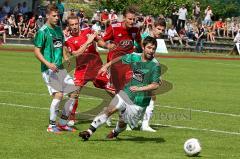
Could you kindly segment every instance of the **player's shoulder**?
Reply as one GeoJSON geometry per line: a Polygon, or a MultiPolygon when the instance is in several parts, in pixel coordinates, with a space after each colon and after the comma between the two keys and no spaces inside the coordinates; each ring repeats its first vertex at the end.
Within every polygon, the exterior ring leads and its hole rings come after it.
{"type": "Polygon", "coordinates": [[[44,32],[46,31],[48,26],[47,25],[43,25],[39,30],[39,31],[44,32]]]}
{"type": "Polygon", "coordinates": [[[155,66],[160,66],[160,65],[159,61],[155,58],[153,58],[152,61],[153,62],[155,66]]]}
{"type": "Polygon", "coordinates": [[[92,33],[93,32],[91,28],[89,27],[85,27],[87,28],[82,28],[81,31],[81,33],[86,34],[92,33]]]}

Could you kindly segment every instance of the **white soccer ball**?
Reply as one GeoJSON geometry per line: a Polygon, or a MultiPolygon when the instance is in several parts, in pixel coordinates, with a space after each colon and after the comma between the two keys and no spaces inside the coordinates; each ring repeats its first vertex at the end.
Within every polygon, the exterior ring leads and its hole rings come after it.
{"type": "Polygon", "coordinates": [[[199,139],[192,138],[190,139],[188,139],[184,144],[184,149],[185,153],[189,156],[197,156],[201,151],[201,146],[199,141],[197,140],[199,139]]]}

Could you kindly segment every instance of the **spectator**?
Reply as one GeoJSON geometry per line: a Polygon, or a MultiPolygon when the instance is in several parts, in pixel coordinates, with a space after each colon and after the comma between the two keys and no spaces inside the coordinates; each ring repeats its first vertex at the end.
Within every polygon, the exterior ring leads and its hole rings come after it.
{"type": "Polygon", "coordinates": [[[29,12],[26,2],[23,2],[23,4],[20,10],[21,10],[21,13],[25,15],[26,14],[29,12]]]}
{"type": "Polygon", "coordinates": [[[100,17],[100,11],[98,9],[94,14],[92,18],[92,23],[94,23],[94,25],[97,21],[100,22],[101,15],[100,17]]]}
{"type": "Polygon", "coordinates": [[[42,16],[40,14],[36,22],[37,28],[38,29],[40,29],[44,24],[44,20],[42,16]]]}
{"type": "Polygon", "coordinates": [[[108,12],[106,8],[101,14],[101,22],[102,30],[105,30],[106,27],[109,19],[108,18],[108,12]]]}
{"type": "Polygon", "coordinates": [[[81,18],[82,19],[83,19],[85,18],[85,14],[83,8],[80,8],[79,13],[78,11],[77,16],[81,18]]]}
{"type": "Polygon", "coordinates": [[[190,20],[192,19],[189,19],[186,24],[185,27],[186,34],[189,40],[189,41],[193,41],[195,35],[192,21],[190,20]]]}
{"type": "Polygon", "coordinates": [[[92,31],[93,30],[96,32],[100,35],[101,31],[101,26],[99,21],[93,21],[92,31]]]}
{"type": "Polygon", "coordinates": [[[62,24],[63,17],[65,9],[63,4],[62,1],[63,0],[58,0],[56,5],[58,9],[60,18],[60,23],[62,24]]]}
{"type": "Polygon", "coordinates": [[[211,25],[212,21],[211,16],[212,18],[213,14],[212,10],[210,6],[208,6],[205,11],[205,13],[204,24],[209,25],[211,25]]]}
{"type": "Polygon", "coordinates": [[[188,47],[189,47],[189,43],[188,45],[189,40],[188,36],[187,36],[185,28],[184,28],[179,31],[179,36],[183,42],[184,40],[185,42],[185,46],[188,47]]]}
{"type": "Polygon", "coordinates": [[[34,37],[35,33],[36,33],[37,27],[36,23],[35,16],[32,16],[28,23],[26,28],[25,31],[24,35],[23,36],[27,35],[28,39],[30,37],[34,37]]]}
{"type": "Polygon", "coordinates": [[[181,8],[179,9],[178,16],[179,14],[178,19],[178,25],[177,29],[178,31],[185,27],[186,17],[187,19],[187,13],[188,15],[187,10],[185,4],[183,4],[181,8]]]}
{"type": "Polygon", "coordinates": [[[174,26],[172,25],[170,29],[169,27],[168,33],[168,37],[173,47],[175,45],[174,41],[179,41],[179,42],[182,47],[183,44],[181,39],[174,26]]]}
{"type": "Polygon", "coordinates": [[[204,37],[205,32],[204,27],[202,24],[199,24],[198,29],[198,34],[196,36],[197,39],[196,44],[196,49],[195,47],[196,52],[202,52],[203,49],[204,37]]]}
{"type": "Polygon", "coordinates": [[[207,32],[206,30],[207,34],[207,41],[214,42],[215,42],[215,30],[213,25],[208,26],[210,25],[206,26],[207,32]]]}
{"type": "Polygon", "coordinates": [[[4,18],[5,16],[5,12],[4,14],[2,7],[0,7],[0,20],[1,22],[4,18]]]}
{"type": "Polygon", "coordinates": [[[200,8],[200,2],[197,2],[195,6],[193,8],[193,20],[199,22],[200,22],[201,9],[200,8]]]}
{"type": "Polygon", "coordinates": [[[223,32],[223,35],[225,38],[226,34],[226,28],[224,23],[220,17],[219,21],[215,22],[215,31],[216,31],[218,36],[221,37],[221,32],[223,32]]]}
{"type": "Polygon", "coordinates": [[[3,43],[6,43],[6,35],[5,26],[3,22],[4,21],[0,21],[0,35],[4,36],[3,37],[3,43]]]}
{"type": "Polygon", "coordinates": [[[172,9],[171,17],[172,21],[172,25],[176,28],[177,26],[178,16],[178,12],[176,4],[175,3],[172,9]]]}
{"type": "Polygon", "coordinates": [[[228,38],[230,34],[233,39],[234,37],[235,27],[235,23],[233,17],[232,20],[229,18],[226,19],[227,23],[226,21],[227,35],[228,38]]]}
{"type": "Polygon", "coordinates": [[[19,20],[17,24],[18,28],[19,38],[24,38],[24,34],[26,27],[26,25],[24,21],[23,15],[19,15],[19,19],[18,17],[19,20]]]}
{"type": "MultiPolygon", "coordinates": [[[[239,29],[233,41],[234,41],[235,44],[233,49],[231,50],[230,55],[234,55],[238,54],[239,56],[239,53],[237,49],[237,45],[239,45],[240,45],[240,29],[239,29]]],[[[240,46],[239,46],[239,47],[240,47],[240,46]]]]}
{"type": "Polygon", "coordinates": [[[7,22],[8,20],[9,29],[8,27],[9,31],[8,32],[10,36],[15,36],[17,33],[17,29],[16,20],[14,14],[12,14],[8,17],[7,22]]]}
{"type": "Polygon", "coordinates": [[[13,12],[16,16],[17,15],[21,13],[22,15],[22,7],[21,3],[18,3],[16,7],[14,8],[13,12]]]}
{"type": "Polygon", "coordinates": [[[111,8],[109,16],[110,24],[116,23],[118,21],[118,17],[114,10],[112,9],[111,8]]]}
{"type": "Polygon", "coordinates": [[[71,9],[69,13],[68,12],[68,17],[71,16],[75,16],[76,14],[74,9],[71,9]]]}
{"type": "Polygon", "coordinates": [[[8,1],[5,1],[4,5],[2,9],[3,9],[3,13],[6,15],[8,15],[10,13],[11,9],[9,5],[8,6],[8,1]]]}

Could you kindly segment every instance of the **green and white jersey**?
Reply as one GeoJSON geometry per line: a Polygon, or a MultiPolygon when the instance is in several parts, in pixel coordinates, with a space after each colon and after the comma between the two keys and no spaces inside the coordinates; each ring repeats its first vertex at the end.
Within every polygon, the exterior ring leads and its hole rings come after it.
{"type": "Polygon", "coordinates": [[[135,104],[142,107],[146,107],[148,106],[151,99],[151,91],[131,92],[129,88],[132,86],[137,86],[139,87],[148,85],[154,82],[159,83],[160,81],[161,70],[159,62],[155,59],[155,58],[150,61],[144,62],[142,62],[142,59],[141,54],[133,53],[122,56],[122,63],[129,64],[131,67],[133,74],[132,78],[129,83],[128,82],[124,88],[124,91],[129,97],[133,102],[135,104]]]}
{"type": "MultiPolygon", "coordinates": [[[[63,50],[64,37],[62,31],[60,27],[56,26],[53,28],[50,27],[46,24],[42,26],[37,33],[34,39],[34,43],[35,47],[41,48],[41,52],[44,57],[48,62],[53,63],[59,68],[63,67],[62,66],[63,50]]],[[[42,63],[41,64],[41,71],[43,72],[47,70],[48,69],[46,65],[42,63]]]]}

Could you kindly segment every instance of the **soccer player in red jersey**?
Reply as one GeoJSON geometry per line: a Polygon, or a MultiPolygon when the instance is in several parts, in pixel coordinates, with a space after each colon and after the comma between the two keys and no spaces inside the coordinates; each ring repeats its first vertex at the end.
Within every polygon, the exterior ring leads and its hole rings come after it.
{"type": "MultiPolygon", "coordinates": [[[[76,56],[76,66],[74,74],[74,79],[75,85],[80,86],[80,90],[77,93],[76,101],[77,101],[78,97],[79,92],[80,94],[81,87],[85,85],[88,81],[92,81],[95,87],[105,89],[108,81],[107,77],[102,75],[98,75],[98,71],[102,66],[102,61],[97,51],[96,52],[95,42],[96,42],[101,39],[99,38],[96,33],[89,28],[85,28],[82,30],[79,29],[79,22],[78,17],[74,16],[70,16],[69,18],[68,16],[68,25],[71,32],[71,36],[69,37],[65,43],[67,49],[72,55],[76,56]]],[[[79,102],[75,102],[75,104],[72,111],[72,118],[73,116],[74,118],[78,103],[79,102]]],[[[72,120],[69,124],[71,125],[74,124],[72,120]]]]}
{"type": "MultiPolygon", "coordinates": [[[[124,9],[123,14],[123,22],[119,22],[114,24],[112,24],[107,28],[105,33],[103,37],[103,42],[101,39],[98,43],[99,47],[104,47],[110,50],[108,54],[107,60],[108,62],[118,57],[123,55],[132,53],[134,50],[134,41],[138,42],[140,45],[141,41],[140,30],[136,27],[133,25],[135,24],[136,10],[134,7],[130,6],[130,7],[124,9]],[[107,43],[107,41],[111,41],[114,43],[107,43]]],[[[127,81],[126,77],[126,73],[130,69],[128,65],[118,64],[116,64],[111,67],[110,73],[111,75],[111,80],[117,92],[123,88],[127,81]]]]}

